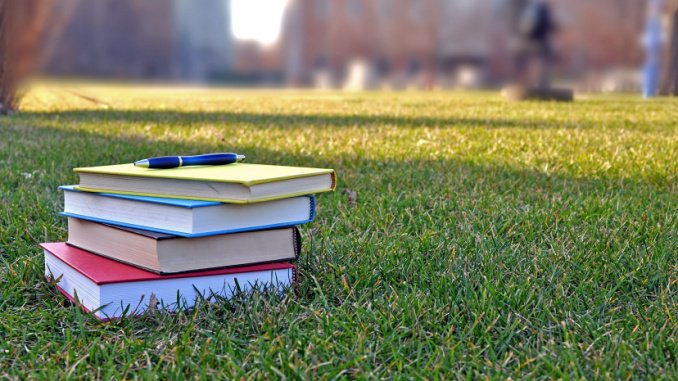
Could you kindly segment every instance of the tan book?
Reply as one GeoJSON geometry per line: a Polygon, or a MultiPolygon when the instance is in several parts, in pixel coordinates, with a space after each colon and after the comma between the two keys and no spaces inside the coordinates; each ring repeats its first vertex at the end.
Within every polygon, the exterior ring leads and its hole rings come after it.
{"type": "Polygon", "coordinates": [[[117,227],[69,217],[68,222],[68,244],[112,259],[162,274],[176,273],[226,267],[292,260],[297,258],[301,249],[301,237],[296,227],[217,235],[194,238],[185,238],[167,234],[131,228],[117,227]]]}

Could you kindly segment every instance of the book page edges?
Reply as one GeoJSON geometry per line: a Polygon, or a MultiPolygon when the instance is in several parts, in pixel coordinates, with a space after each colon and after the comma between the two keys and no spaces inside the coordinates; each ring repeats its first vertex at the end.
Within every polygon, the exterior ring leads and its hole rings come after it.
{"type": "Polygon", "coordinates": [[[331,173],[333,185],[335,182],[335,173],[333,169],[317,168],[310,168],[300,167],[298,168],[312,169],[313,173],[304,173],[294,174],[244,181],[214,178],[210,178],[195,176],[176,176],[172,177],[168,176],[146,176],[142,173],[136,173],[132,172],[128,173],[114,173],[106,171],[97,171],[95,167],[79,167],[72,170],[77,173],[90,173],[113,176],[129,176],[136,177],[165,178],[183,180],[208,181],[213,182],[234,183],[249,186],[299,178],[318,176],[331,173]]]}
{"type": "Polygon", "coordinates": [[[121,191],[105,189],[98,189],[76,186],[75,189],[82,191],[96,193],[103,193],[120,194],[141,196],[154,197],[168,197],[182,199],[193,200],[212,201],[226,203],[244,204],[262,202],[288,198],[332,191],[334,190],[334,188],[297,192],[281,195],[268,197],[258,198],[254,200],[230,199],[224,198],[194,197],[189,196],[171,195],[171,196],[159,194],[136,192],[121,191]]]}

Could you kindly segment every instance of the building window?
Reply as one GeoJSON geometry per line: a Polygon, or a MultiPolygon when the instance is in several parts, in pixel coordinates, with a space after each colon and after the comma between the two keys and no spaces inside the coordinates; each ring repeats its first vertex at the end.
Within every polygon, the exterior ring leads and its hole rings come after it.
{"type": "Polygon", "coordinates": [[[325,18],[329,16],[330,12],[330,0],[315,0],[315,11],[316,17],[321,18],[325,18]]]}
{"type": "Polygon", "coordinates": [[[360,17],[362,13],[363,9],[363,5],[361,1],[362,0],[349,0],[346,2],[347,6],[347,12],[351,17],[356,18],[360,17]]]}

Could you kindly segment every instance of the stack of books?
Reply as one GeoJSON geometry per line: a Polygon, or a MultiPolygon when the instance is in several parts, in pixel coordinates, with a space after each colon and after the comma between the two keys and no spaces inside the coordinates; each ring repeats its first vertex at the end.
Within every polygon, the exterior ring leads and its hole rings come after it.
{"type": "Polygon", "coordinates": [[[45,273],[65,296],[102,320],[143,313],[149,309],[177,310],[192,307],[198,299],[213,300],[230,297],[235,292],[259,288],[284,290],[296,281],[296,267],[291,263],[301,252],[301,237],[296,226],[312,221],[315,214],[315,193],[330,191],[335,187],[335,171],[326,169],[236,163],[227,165],[184,167],[169,169],[147,169],[128,164],[74,169],[80,176],[80,185],[59,187],[64,191],[64,215],[68,218],[68,242],[41,244],[45,257],[45,273]]]}

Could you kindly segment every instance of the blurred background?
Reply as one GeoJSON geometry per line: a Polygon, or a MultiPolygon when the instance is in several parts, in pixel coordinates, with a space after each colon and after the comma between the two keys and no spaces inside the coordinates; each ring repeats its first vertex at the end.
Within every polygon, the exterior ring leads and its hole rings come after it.
{"type": "MultiPolygon", "coordinates": [[[[58,0],[26,0],[34,5],[32,21],[43,23],[40,47],[36,54],[39,73],[51,77],[83,78],[268,87],[299,87],[361,89],[495,88],[511,78],[514,62],[512,57],[516,40],[516,28],[530,0],[58,0]]],[[[643,42],[649,0],[549,0],[556,31],[553,35],[553,80],[581,91],[640,91],[641,70],[645,57],[643,42]]],[[[676,31],[675,17],[678,0],[665,0],[661,8],[663,77],[666,92],[676,80],[670,69],[677,49],[670,47],[676,31]]]]}

